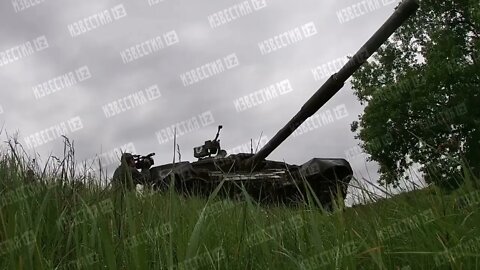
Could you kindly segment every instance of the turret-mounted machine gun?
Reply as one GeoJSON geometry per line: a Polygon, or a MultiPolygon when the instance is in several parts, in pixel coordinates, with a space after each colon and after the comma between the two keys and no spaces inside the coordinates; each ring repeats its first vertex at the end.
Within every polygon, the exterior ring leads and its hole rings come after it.
{"type": "Polygon", "coordinates": [[[226,156],[227,152],[226,151],[221,149],[220,144],[220,140],[218,140],[219,135],[221,128],[222,130],[222,125],[219,125],[218,128],[217,133],[214,139],[212,140],[205,141],[204,145],[200,146],[194,148],[194,157],[199,159],[200,160],[213,157],[211,156],[215,154],[214,158],[222,158],[226,156]]]}
{"type": "Polygon", "coordinates": [[[333,97],[343,86],[346,81],[407,19],[415,13],[419,6],[418,0],[403,0],[390,17],[342,68],[322,85],[302,107],[298,113],[282,128],[276,134],[268,143],[255,154],[243,153],[225,156],[220,147],[218,137],[221,125],[218,130],[217,135],[213,141],[206,141],[204,145],[194,149],[194,156],[199,160],[195,162],[181,162],[162,165],[150,169],[153,185],[172,183],[179,192],[209,195],[217,186],[222,185],[222,194],[235,197],[242,194],[244,188],[251,197],[259,201],[288,201],[308,198],[308,194],[314,195],[315,201],[323,205],[331,205],[333,197],[345,197],[349,183],[353,175],[352,167],[344,158],[313,158],[301,165],[293,165],[277,161],[266,160],[269,154],[288,138],[303,122],[315,113],[333,97]]]}

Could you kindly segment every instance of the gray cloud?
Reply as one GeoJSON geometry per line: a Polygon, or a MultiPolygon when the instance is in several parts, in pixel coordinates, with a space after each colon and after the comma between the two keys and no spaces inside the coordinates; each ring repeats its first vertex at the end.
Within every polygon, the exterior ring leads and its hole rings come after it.
{"type": "MultiPolygon", "coordinates": [[[[260,137],[261,132],[270,138],[292,117],[323,82],[314,80],[311,69],[335,59],[355,52],[392,12],[395,4],[384,6],[378,1],[381,8],[343,24],[339,23],[336,11],[358,1],[266,1],[266,7],[212,30],[206,17],[242,1],[212,1],[166,0],[150,7],[147,0],[103,1],[72,1],[46,0],[40,4],[16,13],[9,1],[0,2],[0,52],[42,35],[48,38],[49,48],[4,66],[0,66],[0,104],[4,111],[0,116],[0,123],[5,123],[8,131],[20,130],[21,137],[32,134],[76,116],[81,117],[84,128],[68,135],[76,142],[77,158],[81,160],[94,156],[100,149],[109,150],[132,141],[140,153],[155,152],[157,164],[171,162],[173,143],[159,144],[154,132],[208,110],[214,115],[215,123],[178,138],[184,160],[193,160],[192,148],[215,136],[217,125],[224,124],[221,139],[225,148],[231,148],[260,137]],[[120,51],[172,30],[179,36],[179,43],[127,64],[122,63],[120,51]],[[145,88],[156,83],[162,94],[160,98],[110,118],[105,117],[102,106],[145,88]],[[39,99],[35,99],[32,86],[87,65],[93,78],[39,99]],[[220,59],[234,52],[240,62],[238,66],[185,88],[180,78],[181,74],[216,59],[220,59]],[[287,78],[291,83],[293,91],[260,105],[241,112],[235,111],[234,100],[287,78]],[[126,8],[127,16],[76,37],[71,37],[67,26],[88,16],[121,4],[126,8]],[[269,54],[262,55],[257,43],[310,22],[315,23],[317,34],[269,54]]],[[[345,103],[349,116],[299,136],[290,138],[268,158],[301,164],[313,157],[345,157],[345,151],[357,144],[348,126],[362,111],[362,106],[356,101],[348,83],[322,110],[328,110],[345,103]]],[[[61,138],[34,149],[41,155],[59,154],[61,138]]],[[[365,174],[365,166],[353,162],[354,170],[365,174]]]]}

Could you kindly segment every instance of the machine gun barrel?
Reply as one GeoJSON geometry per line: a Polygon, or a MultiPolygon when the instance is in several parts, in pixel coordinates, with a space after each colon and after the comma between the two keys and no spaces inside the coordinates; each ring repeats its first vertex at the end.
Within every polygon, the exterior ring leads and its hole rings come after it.
{"type": "Polygon", "coordinates": [[[394,13],[389,18],[360,49],[337,73],[332,75],[314,94],[302,107],[300,111],[281,129],[275,135],[261,150],[251,157],[251,161],[254,165],[263,160],[300,126],[303,122],[315,113],[342,88],[346,80],[367,61],[367,60],[394,32],[398,28],[419,8],[419,4],[418,0],[404,0],[396,9],[394,13]]]}

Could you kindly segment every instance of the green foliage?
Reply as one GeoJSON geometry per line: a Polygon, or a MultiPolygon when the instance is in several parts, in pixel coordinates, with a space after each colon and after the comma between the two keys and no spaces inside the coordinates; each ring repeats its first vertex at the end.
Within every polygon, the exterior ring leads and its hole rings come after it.
{"type": "MultiPolygon", "coordinates": [[[[118,193],[108,188],[73,184],[72,179],[49,172],[31,181],[22,164],[14,155],[2,156],[0,150],[0,269],[309,269],[475,269],[478,265],[478,254],[480,250],[479,221],[480,192],[468,184],[446,196],[441,189],[434,188],[402,194],[390,199],[351,208],[338,207],[327,213],[311,204],[290,208],[279,206],[260,207],[247,197],[246,201],[222,201],[213,194],[209,199],[187,198],[170,191],[165,193],[145,192],[141,194],[131,191],[118,193]]],[[[470,184],[470,177],[464,179],[470,184]]]]}
{"type": "Polygon", "coordinates": [[[458,180],[463,175],[462,166],[466,164],[477,177],[480,172],[480,43],[479,39],[480,31],[479,0],[459,0],[447,1],[423,0],[419,11],[388,40],[366,65],[353,76],[352,85],[357,97],[366,107],[358,122],[352,123],[352,131],[357,131],[366,152],[370,154],[372,160],[377,161],[380,165],[381,182],[395,185],[413,163],[420,164],[426,180],[444,186],[456,187],[458,180]]]}

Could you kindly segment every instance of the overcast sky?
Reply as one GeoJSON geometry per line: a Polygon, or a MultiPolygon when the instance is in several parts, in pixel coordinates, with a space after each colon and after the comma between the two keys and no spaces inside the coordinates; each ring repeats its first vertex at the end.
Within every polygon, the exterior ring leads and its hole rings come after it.
{"type": "MultiPolygon", "coordinates": [[[[250,138],[256,140],[262,135],[261,145],[274,135],[299,109],[327,78],[324,74],[341,66],[346,55],[352,55],[374,33],[393,11],[399,1],[324,0],[320,1],[252,0],[245,1],[231,0],[200,1],[188,0],[113,0],[109,1],[35,0],[0,1],[0,124],[11,134],[19,131],[19,141],[31,152],[35,151],[44,159],[51,153],[59,156],[63,141],[58,135],[63,132],[74,142],[77,160],[84,160],[122,148],[133,149],[140,154],[155,152],[156,165],[172,162],[173,142],[167,128],[178,124],[178,139],[182,160],[194,161],[192,148],[214,137],[218,125],[224,125],[220,136],[222,148],[240,151],[242,144],[249,149],[250,138]]],[[[363,111],[348,82],[343,89],[325,105],[303,130],[285,141],[269,158],[300,165],[314,157],[344,157],[358,144],[349,126],[363,111]]],[[[375,164],[367,164],[363,155],[348,157],[356,174],[377,181],[375,164]]]]}

